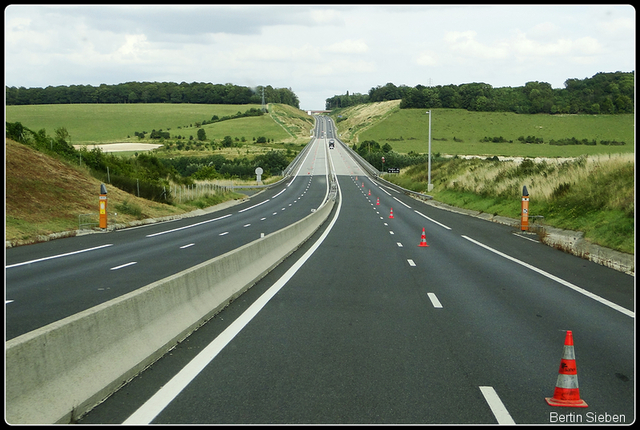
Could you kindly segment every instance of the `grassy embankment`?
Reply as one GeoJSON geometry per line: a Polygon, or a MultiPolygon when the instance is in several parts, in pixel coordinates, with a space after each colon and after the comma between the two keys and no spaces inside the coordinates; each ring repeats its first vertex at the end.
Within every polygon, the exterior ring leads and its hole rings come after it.
{"type": "MultiPolygon", "coordinates": [[[[6,218],[5,229],[6,239],[18,243],[36,242],[39,236],[78,229],[78,214],[97,212],[100,181],[92,177],[86,169],[40,153],[26,146],[6,140],[6,218]]],[[[7,106],[7,122],[19,121],[32,130],[46,129],[49,135],[57,128],[65,126],[71,135],[72,143],[96,144],[141,141],[136,137],[126,137],[137,131],[172,128],[169,132],[186,136],[198,133],[194,123],[215,115],[224,116],[246,111],[252,106],[204,105],[50,105],[46,106],[7,106]]],[[[267,152],[272,149],[285,149],[295,142],[307,142],[312,125],[305,113],[285,105],[269,105],[271,113],[280,123],[268,116],[234,119],[204,126],[208,138],[222,138],[227,135],[238,137],[246,135],[247,142],[243,147],[212,151],[172,151],[170,156],[222,154],[229,157],[267,152]],[[257,145],[252,143],[252,136],[261,136],[280,141],[271,145],[257,145]]],[[[138,198],[115,188],[110,188],[108,210],[111,214],[109,223],[124,223],[135,220],[178,214],[214,205],[226,200],[243,197],[234,193],[212,195],[182,204],[167,205],[138,198]]],[[[132,153],[118,153],[127,158],[132,153]]]]}
{"type": "MultiPolygon", "coordinates": [[[[436,158],[432,163],[432,183],[434,187],[430,194],[437,200],[456,206],[514,218],[519,217],[522,187],[526,185],[530,196],[530,214],[544,216],[543,224],[584,232],[587,239],[597,244],[628,253],[634,253],[635,149],[633,130],[633,115],[578,115],[560,116],[473,112],[434,108],[432,122],[432,154],[479,155],[485,158],[472,160],[436,158]],[[516,138],[529,135],[543,138],[544,142],[566,138],[626,141],[625,146],[589,145],[554,146],[547,144],[522,144],[516,138]],[[496,161],[485,159],[494,156],[535,157],[553,158],[545,161],[496,161]],[[503,136],[514,143],[499,143],[479,142],[484,136],[491,137],[503,136]]],[[[340,132],[352,141],[374,140],[392,145],[396,152],[426,153],[428,146],[428,117],[423,110],[400,110],[387,101],[386,115],[378,114],[378,120],[359,125],[359,132],[350,135],[348,119],[339,123],[340,132]]],[[[406,188],[427,192],[427,163],[402,170],[400,175],[385,175],[388,179],[406,188]]],[[[343,116],[361,115],[365,108],[360,106],[359,112],[342,111],[343,116]]],[[[371,106],[368,116],[375,119],[371,106]]]]}

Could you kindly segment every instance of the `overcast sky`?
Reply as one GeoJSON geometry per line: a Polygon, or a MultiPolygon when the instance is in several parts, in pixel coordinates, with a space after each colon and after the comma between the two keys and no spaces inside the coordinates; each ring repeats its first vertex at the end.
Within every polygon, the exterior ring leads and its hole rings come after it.
{"type": "Polygon", "coordinates": [[[86,85],[115,84],[134,81],[231,83],[244,86],[270,85],[276,88],[291,88],[299,98],[301,109],[324,109],[326,98],[345,93],[367,93],[370,88],[391,82],[396,85],[440,85],[484,82],[494,87],[521,86],[530,81],[548,82],[555,88],[562,88],[568,78],[584,79],[600,72],[635,71],[635,9],[630,5],[450,6],[289,6],[14,6],[5,7],[5,85],[10,86],[38,87],[81,84],[86,85]]]}

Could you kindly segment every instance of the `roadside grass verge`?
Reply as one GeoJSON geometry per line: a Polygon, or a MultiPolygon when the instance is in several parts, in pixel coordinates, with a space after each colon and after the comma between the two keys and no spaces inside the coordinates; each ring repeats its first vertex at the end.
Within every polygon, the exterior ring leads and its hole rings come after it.
{"type": "MultiPolygon", "coordinates": [[[[635,154],[614,154],[579,158],[567,161],[552,160],[535,162],[527,158],[521,162],[455,158],[450,160],[442,159],[432,162],[432,183],[435,187],[429,194],[436,200],[455,206],[516,219],[520,217],[522,189],[526,186],[530,196],[529,214],[543,216],[542,224],[564,229],[584,232],[586,239],[597,244],[626,253],[635,254],[635,187],[635,154]]],[[[427,193],[427,163],[406,168],[398,175],[387,175],[386,179],[408,189],[427,193]]]]}
{"type": "Polygon", "coordinates": [[[246,195],[230,191],[226,192],[223,192],[211,194],[207,194],[198,198],[180,203],[174,203],[175,206],[186,212],[196,209],[202,209],[213,206],[231,200],[246,198],[246,195]]]}
{"type": "Polygon", "coordinates": [[[38,237],[60,232],[77,230],[78,226],[78,218],[53,216],[35,222],[30,220],[21,219],[14,216],[7,215],[5,221],[5,238],[10,241],[27,242],[38,242],[38,237]]]}

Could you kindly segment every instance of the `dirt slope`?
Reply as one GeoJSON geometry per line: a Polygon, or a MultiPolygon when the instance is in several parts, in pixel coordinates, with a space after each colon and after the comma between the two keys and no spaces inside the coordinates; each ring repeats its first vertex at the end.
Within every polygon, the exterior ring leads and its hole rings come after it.
{"type": "MultiPolygon", "coordinates": [[[[90,176],[86,169],[70,165],[64,162],[41,153],[25,145],[6,139],[5,178],[5,234],[6,246],[12,246],[44,240],[41,236],[67,231],[71,236],[78,227],[78,214],[98,213],[98,200],[101,182],[90,176]]],[[[107,184],[108,212],[112,214],[116,212],[115,206],[126,201],[131,205],[138,205],[142,210],[142,218],[165,216],[184,212],[174,207],[138,198],[107,184]]],[[[126,223],[138,218],[133,216],[119,213],[117,217],[110,215],[110,222],[126,223]]]]}

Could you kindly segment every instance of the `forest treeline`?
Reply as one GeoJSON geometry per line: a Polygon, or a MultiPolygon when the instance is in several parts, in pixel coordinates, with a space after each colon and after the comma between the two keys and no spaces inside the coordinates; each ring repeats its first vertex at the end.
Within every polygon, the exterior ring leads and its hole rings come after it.
{"type": "Polygon", "coordinates": [[[280,103],[289,105],[299,108],[299,99],[291,88],[274,88],[270,86],[260,86],[253,88],[231,84],[194,83],[150,82],[129,82],[115,85],[100,84],[100,86],[82,85],[58,86],[48,86],[44,88],[6,87],[6,105],[58,104],[83,103],[183,103],[206,104],[261,104],[263,88],[265,103],[280,103]]]}
{"type": "Polygon", "coordinates": [[[634,112],[634,72],[618,72],[611,73],[599,73],[590,78],[580,79],[567,79],[562,89],[553,89],[549,83],[536,81],[528,82],[523,87],[503,87],[495,88],[485,83],[474,83],[428,87],[421,85],[411,87],[403,85],[397,86],[392,83],[371,88],[367,94],[354,94],[336,95],[326,100],[326,109],[342,108],[359,104],[401,99],[400,108],[447,108],[466,109],[472,111],[500,111],[527,114],[545,113],[550,114],[621,114],[634,112]]]}

